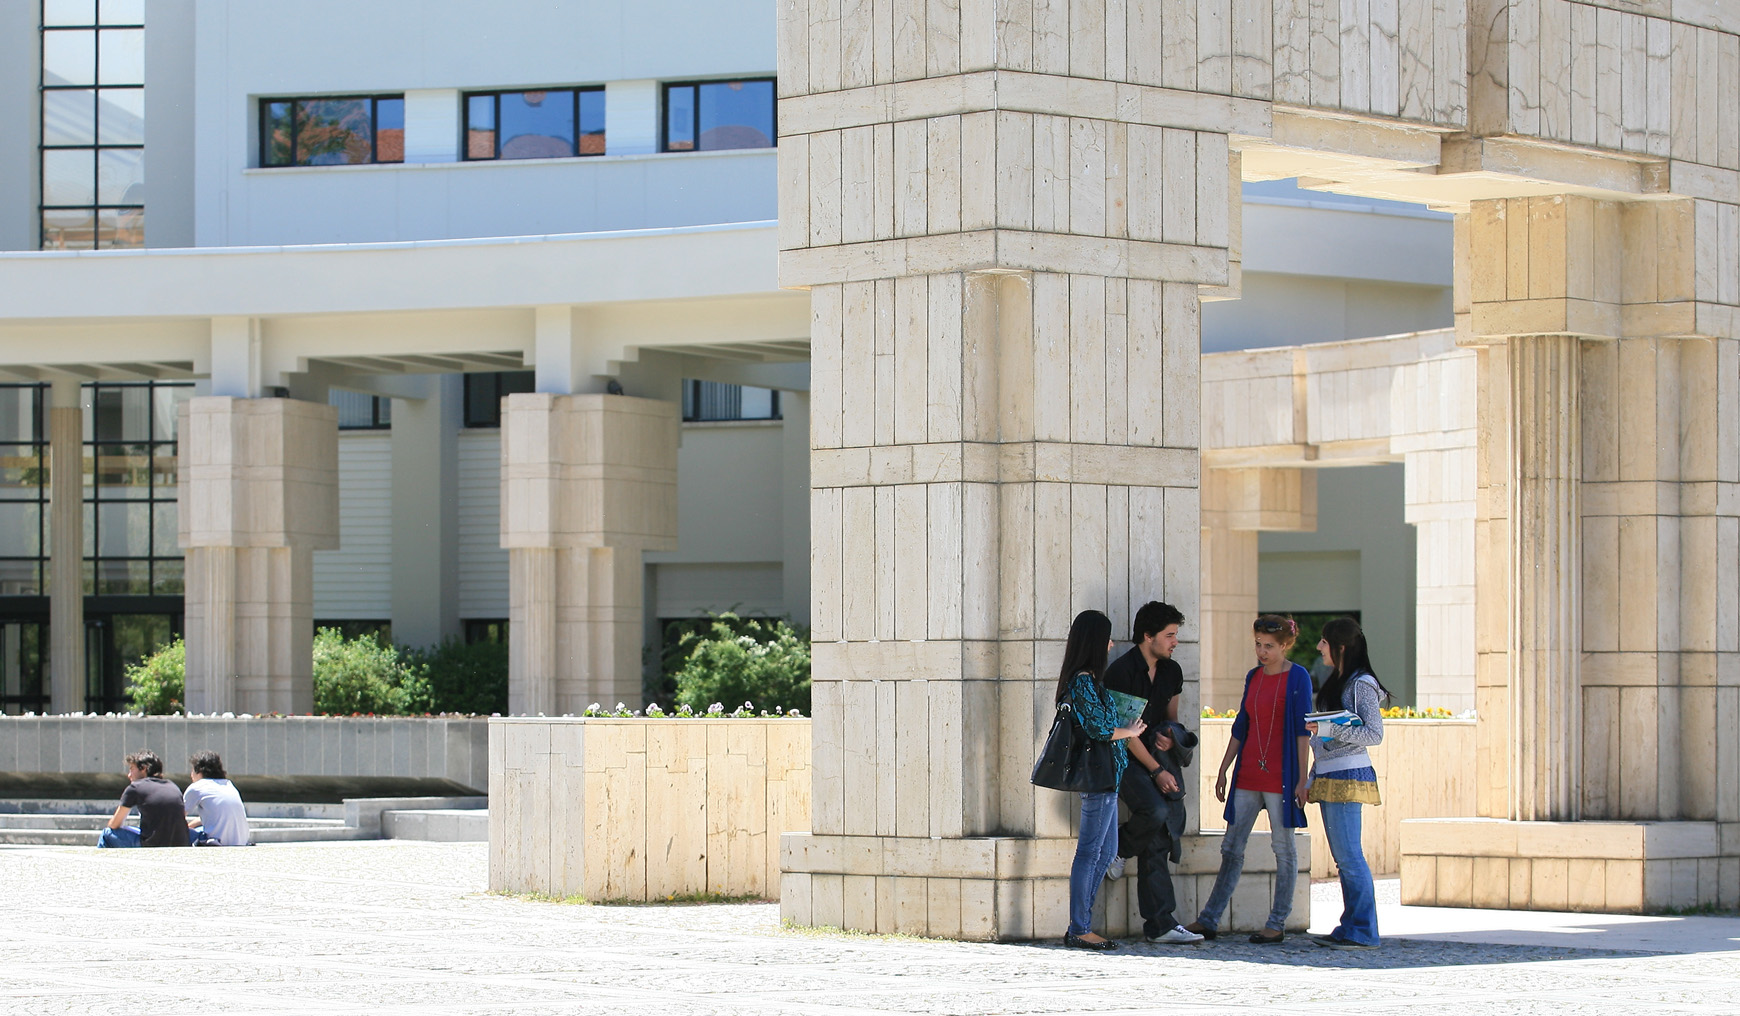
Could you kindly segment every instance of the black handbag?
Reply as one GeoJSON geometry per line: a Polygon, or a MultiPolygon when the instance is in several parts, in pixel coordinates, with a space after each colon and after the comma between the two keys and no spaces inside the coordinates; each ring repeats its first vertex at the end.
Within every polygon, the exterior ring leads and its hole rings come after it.
{"type": "Polygon", "coordinates": [[[1112,742],[1093,739],[1074,719],[1070,703],[1066,701],[1058,704],[1053,725],[1033,769],[1030,780],[1034,785],[1060,791],[1088,793],[1108,792],[1116,789],[1116,771],[1112,742]]]}

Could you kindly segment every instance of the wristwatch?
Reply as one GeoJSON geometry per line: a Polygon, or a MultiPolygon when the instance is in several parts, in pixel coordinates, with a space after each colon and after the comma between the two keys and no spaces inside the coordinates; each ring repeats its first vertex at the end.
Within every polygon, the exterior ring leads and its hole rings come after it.
{"type": "Polygon", "coordinates": [[[1157,777],[1164,770],[1160,768],[1156,768],[1149,771],[1148,774],[1150,778],[1157,777]]]}

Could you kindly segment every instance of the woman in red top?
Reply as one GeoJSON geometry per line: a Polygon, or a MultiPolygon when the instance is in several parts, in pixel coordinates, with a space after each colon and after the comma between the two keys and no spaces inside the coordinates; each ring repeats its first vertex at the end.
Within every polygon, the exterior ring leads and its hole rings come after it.
{"type": "Polygon", "coordinates": [[[1291,910],[1298,864],[1291,830],[1307,826],[1304,808],[1309,772],[1309,740],[1304,717],[1310,712],[1314,690],[1309,672],[1288,660],[1286,653],[1297,638],[1297,625],[1289,618],[1263,614],[1252,624],[1258,666],[1247,673],[1244,695],[1216,781],[1216,798],[1226,803],[1225,816],[1228,827],[1221,846],[1222,858],[1215,885],[1198,918],[1186,928],[1209,939],[1217,938],[1219,923],[1242,874],[1245,847],[1259,810],[1268,811],[1277,866],[1272,908],[1264,929],[1249,936],[1253,944],[1281,943],[1291,910]],[[1232,769],[1232,794],[1228,794],[1228,767],[1232,769]]]}

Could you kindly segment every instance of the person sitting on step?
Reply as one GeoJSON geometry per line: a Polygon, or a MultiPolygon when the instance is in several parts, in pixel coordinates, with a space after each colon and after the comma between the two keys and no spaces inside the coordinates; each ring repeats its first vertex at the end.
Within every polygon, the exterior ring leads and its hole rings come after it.
{"type": "Polygon", "coordinates": [[[99,838],[98,847],[114,848],[157,847],[186,847],[190,845],[182,796],[175,784],[164,778],[162,761],[156,753],[141,749],[126,756],[125,761],[129,785],[123,792],[118,806],[99,838]],[[135,806],[140,810],[140,823],[137,829],[125,825],[126,817],[135,806]]]}
{"type": "Polygon", "coordinates": [[[251,833],[244,804],[238,792],[228,778],[220,756],[215,751],[201,750],[189,758],[193,779],[183,795],[191,843],[196,846],[245,846],[251,843],[251,833]]]}

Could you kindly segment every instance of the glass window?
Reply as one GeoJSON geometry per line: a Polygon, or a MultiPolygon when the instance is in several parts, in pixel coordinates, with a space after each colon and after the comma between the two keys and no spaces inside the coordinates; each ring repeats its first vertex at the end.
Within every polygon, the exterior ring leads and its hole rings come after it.
{"type": "Polygon", "coordinates": [[[472,373],[465,375],[464,402],[465,426],[469,428],[494,428],[500,426],[500,400],[506,395],[533,391],[535,387],[535,372],[531,371],[490,373],[472,373]]]}
{"type": "Polygon", "coordinates": [[[107,85],[141,85],[145,83],[144,29],[104,29],[98,32],[97,71],[97,83],[107,85]]]}
{"type": "Polygon", "coordinates": [[[96,141],[96,91],[89,89],[61,89],[43,92],[42,125],[42,141],[45,146],[72,145],[94,145],[96,141]]]}
{"type": "Polygon", "coordinates": [[[94,384],[85,386],[86,529],[87,587],[99,595],[179,595],[184,584],[177,530],[175,417],[180,403],[191,397],[192,386],[184,383],[153,382],[133,384],[94,384]]]}
{"type": "Polygon", "coordinates": [[[96,0],[43,0],[43,26],[77,26],[96,24],[96,0]]]}
{"type": "Polygon", "coordinates": [[[489,159],[495,156],[495,95],[474,95],[467,98],[466,107],[466,159],[489,159]]]}
{"type": "Polygon", "coordinates": [[[478,93],[466,95],[466,159],[533,159],[605,154],[604,90],[600,88],[566,88],[529,91],[478,93]]]}
{"type": "Polygon", "coordinates": [[[750,149],[772,147],[776,144],[774,79],[745,79],[741,80],[672,84],[666,86],[663,149],[669,151],[750,149]]]}
{"type": "Polygon", "coordinates": [[[106,145],[142,145],[144,141],[144,91],[140,88],[106,88],[97,93],[97,136],[100,143],[106,145]]]}
{"type": "Polygon", "coordinates": [[[385,429],[391,426],[391,398],[335,389],[329,392],[329,403],[338,409],[338,425],[340,430],[371,429],[385,429]]]}
{"type": "Polygon", "coordinates": [[[87,249],[143,246],[144,40],[142,0],[43,0],[42,58],[40,84],[41,145],[40,246],[45,249],[87,249]]]}
{"type": "Polygon", "coordinates": [[[260,164],[267,167],[340,165],[402,162],[404,153],[404,107],[402,95],[349,97],[266,99],[260,103],[260,164]]]}
{"type": "Polygon", "coordinates": [[[37,502],[13,501],[0,501],[0,557],[39,557],[41,550],[41,535],[40,530],[41,504],[37,502]]]}
{"type": "Polygon", "coordinates": [[[779,393],[775,390],[724,383],[695,380],[686,380],[683,386],[682,412],[684,421],[713,421],[781,419],[779,393]]]}
{"type": "Polygon", "coordinates": [[[97,80],[97,62],[96,33],[92,31],[52,30],[44,29],[42,43],[42,82],[44,86],[63,85],[94,85],[97,80]]]}

